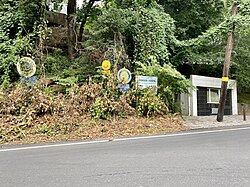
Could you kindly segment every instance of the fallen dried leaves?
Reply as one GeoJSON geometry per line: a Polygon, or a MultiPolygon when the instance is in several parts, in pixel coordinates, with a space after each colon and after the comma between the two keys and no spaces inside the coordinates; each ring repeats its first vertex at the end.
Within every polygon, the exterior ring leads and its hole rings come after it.
{"type": "Polygon", "coordinates": [[[43,89],[35,86],[31,88],[18,85],[9,90],[0,93],[0,144],[32,143],[60,141],[64,140],[90,140],[94,139],[119,137],[141,135],[149,135],[182,130],[186,129],[183,124],[181,119],[171,114],[164,116],[159,115],[153,118],[139,117],[136,112],[136,109],[131,106],[133,99],[133,95],[117,93],[116,87],[108,91],[102,88],[102,84],[87,83],[81,86],[73,86],[67,96],[60,93],[54,95],[49,92],[50,88],[43,89]],[[94,120],[93,117],[99,116],[99,114],[105,115],[107,120],[94,120]],[[99,106],[98,98],[104,98],[99,106]],[[126,118],[121,118],[121,116],[130,116],[126,118]],[[96,103],[96,109],[94,106],[96,103]]]}
{"type": "Polygon", "coordinates": [[[111,120],[94,120],[87,116],[82,116],[78,115],[74,116],[65,116],[61,119],[60,116],[45,115],[37,118],[31,122],[28,117],[24,118],[19,116],[3,115],[0,118],[0,144],[15,144],[49,142],[73,140],[89,140],[107,138],[124,137],[140,135],[148,135],[179,131],[187,129],[179,118],[172,115],[162,117],[154,118],[129,117],[127,118],[114,118],[111,120]]]}

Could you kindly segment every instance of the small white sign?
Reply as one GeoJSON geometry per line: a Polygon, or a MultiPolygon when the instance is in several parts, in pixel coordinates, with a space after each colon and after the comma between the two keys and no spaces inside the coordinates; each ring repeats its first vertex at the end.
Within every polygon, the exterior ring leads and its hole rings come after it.
{"type": "Polygon", "coordinates": [[[212,114],[218,114],[218,108],[212,108],[212,114]]]}
{"type": "Polygon", "coordinates": [[[150,87],[154,87],[158,88],[157,87],[158,78],[157,77],[147,76],[136,76],[136,80],[137,86],[138,89],[142,89],[150,87]]]}

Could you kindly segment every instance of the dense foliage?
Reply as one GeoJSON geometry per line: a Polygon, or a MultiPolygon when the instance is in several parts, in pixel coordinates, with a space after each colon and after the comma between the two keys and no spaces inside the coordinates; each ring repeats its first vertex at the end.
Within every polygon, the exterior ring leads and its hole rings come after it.
{"type": "Polygon", "coordinates": [[[9,83],[17,80],[17,74],[15,70],[15,64],[19,59],[21,55],[31,55],[35,48],[35,44],[34,35],[38,33],[32,34],[38,25],[40,24],[42,12],[41,5],[42,7],[42,2],[38,0],[32,1],[31,0],[25,1],[23,0],[21,1],[3,0],[0,6],[0,84],[3,84],[3,86],[7,86],[9,83]]]}
{"type": "Polygon", "coordinates": [[[175,112],[175,94],[187,93],[192,86],[187,78],[192,74],[197,74],[220,77],[222,69],[228,32],[235,30],[235,46],[232,58],[231,78],[237,78],[240,90],[246,90],[250,88],[249,62],[250,10],[249,0],[238,1],[239,12],[237,17],[232,17],[232,5],[230,1],[218,0],[188,0],[184,2],[180,0],[175,1],[149,0],[106,0],[101,2],[97,0],[83,1],[83,6],[76,9],[76,0],[67,1],[69,7],[67,16],[59,13],[63,0],[40,1],[22,0],[18,1],[4,0],[0,6],[0,84],[2,88],[8,88],[11,84],[19,81],[20,77],[17,73],[15,65],[22,56],[29,56],[36,60],[38,65],[37,78],[42,77],[50,81],[44,87],[55,84],[61,86],[60,90],[55,91],[62,93],[67,97],[69,93],[69,89],[76,84],[83,85],[92,77],[91,85],[98,84],[100,94],[89,105],[89,113],[94,118],[102,118],[106,119],[114,115],[121,115],[123,109],[118,107],[121,100],[122,95],[116,87],[118,83],[115,79],[118,68],[127,67],[134,75],[138,74],[158,77],[159,81],[158,96],[149,92],[145,95],[137,95],[136,87],[132,86],[128,106],[136,110],[141,115],[148,115],[163,114],[169,111],[175,112]],[[111,62],[111,77],[104,76],[99,72],[101,61],[108,58],[111,62]],[[109,78],[113,80],[112,86],[107,87],[109,78]],[[54,3],[54,6],[50,7],[48,3],[54,3]],[[132,97],[137,97],[137,101],[133,101],[132,97]],[[56,19],[66,19],[57,22],[56,19]],[[49,13],[50,19],[45,16],[49,13]]]}
{"type": "Polygon", "coordinates": [[[159,4],[161,4],[164,8],[166,13],[170,14],[175,21],[177,29],[176,32],[177,37],[182,40],[185,39],[195,38],[197,37],[207,30],[212,26],[217,24],[222,20],[224,7],[223,0],[184,0],[186,1],[178,0],[174,1],[170,0],[159,0],[159,4]]]}

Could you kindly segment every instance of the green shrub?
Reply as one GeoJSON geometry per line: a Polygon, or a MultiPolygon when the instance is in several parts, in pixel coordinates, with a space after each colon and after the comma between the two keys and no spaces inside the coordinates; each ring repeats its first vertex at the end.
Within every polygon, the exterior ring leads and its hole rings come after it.
{"type": "Polygon", "coordinates": [[[87,57],[84,54],[73,61],[71,63],[67,58],[67,57],[63,55],[62,51],[58,50],[55,51],[55,52],[47,56],[47,57],[45,61],[45,65],[46,69],[45,70],[47,75],[56,81],[57,81],[62,84],[67,84],[67,86],[71,86],[75,83],[82,83],[87,82],[89,76],[93,76],[96,72],[95,69],[95,65],[90,64],[87,57]],[[73,78],[74,80],[72,85],[72,82],[73,78]]]}
{"type": "Polygon", "coordinates": [[[193,87],[190,81],[187,79],[171,65],[169,64],[165,64],[162,66],[158,63],[155,57],[151,57],[151,63],[147,64],[145,64],[138,62],[136,63],[140,66],[138,69],[138,73],[144,75],[150,76],[154,76],[158,77],[158,86],[159,84],[158,93],[162,94],[162,99],[166,102],[171,112],[176,112],[175,109],[175,94],[188,93],[190,88],[192,89],[193,87]]]}
{"type": "Polygon", "coordinates": [[[106,119],[108,118],[107,107],[105,107],[103,100],[100,98],[96,98],[95,102],[93,104],[92,108],[90,109],[91,115],[94,119],[106,119]]]}
{"type": "Polygon", "coordinates": [[[70,63],[66,56],[64,56],[62,51],[58,49],[55,49],[55,51],[47,56],[44,63],[45,65],[45,70],[46,74],[51,75],[58,75],[60,76],[65,68],[67,68],[70,64],[70,63]]]}
{"type": "Polygon", "coordinates": [[[51,133],[53,129],[52,128],[52,127],[46,124],[44,125],[40,128],[40,132],[47,135],[47,136],[51,136],[51,133]]]}
{"type": "Polygon", "coordinates": [[[148,117],[152,116],[163,115],[168,113],[168,108],[161,98],[160,95],[156,95],[155,90],[151,89],[147,89],[147,90],[145,93],[138,96],[137,109],[138,114],[142,116],[146,116],[148,117]]]}

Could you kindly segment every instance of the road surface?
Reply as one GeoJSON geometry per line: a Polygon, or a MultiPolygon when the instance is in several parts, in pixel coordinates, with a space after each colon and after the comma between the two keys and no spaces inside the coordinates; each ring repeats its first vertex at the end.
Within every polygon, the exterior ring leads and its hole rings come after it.
{"type": "Polygon", "coordinates": [[[47,186],[58,187],[68,186],[111,187],[127,186],[132,187],[155,187],[159,186],[174,187],[188,187],[202,186],[215,187],[229,187],[233,186],[237,187],[250,186],[250,127],[244,127],[235,129],[209,130],[156,136],[152,137],[141,137],[129,139],[120,139],[112,141],[103,140],[94,142],[75,142],[63,144],[36,145],[10,146],[0,148],[0,186],[7,187],[17,186],[34,187],[39,186],[43,187],[47,186]]]}

